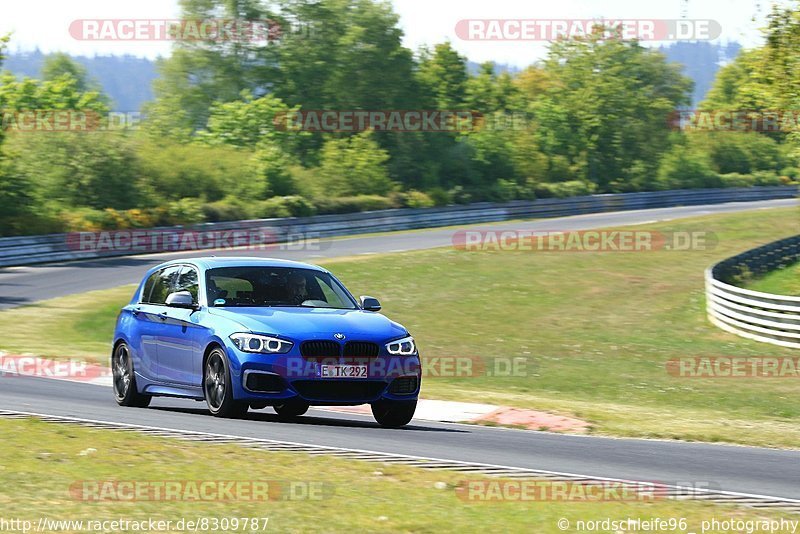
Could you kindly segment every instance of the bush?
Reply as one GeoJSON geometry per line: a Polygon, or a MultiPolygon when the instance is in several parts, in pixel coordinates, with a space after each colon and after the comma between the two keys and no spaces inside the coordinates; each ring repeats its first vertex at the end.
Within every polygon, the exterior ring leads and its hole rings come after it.
{"type": "Polygon", "coordinates": [[[315,202],[316,208],[320,214],[338,214],[378,210],[389,209],[399,207],[391,198],[375,195],[359,195],[357,196],[318,199],[315,202]]]}
{"type": "Polygon", "coordinates": [[[710,188],[722,187],[721,177],[712,168],[706,155],[688,151],[686,147],[677,144],[662,160],[657,175],[657,183],[660,188],[665,189],[710,188]]]}
{"type": "Polygon", "coordinates": [[[411,190],[403,194],[403,205],[410,208],[422,208],[433,207],[435,204],[434,200],[428,195],[422,192],[414,190],[411,190]]]}
{"type": "Polygon", "coordinates": [[[244,220],[257,216],[253,214],[255,208],[248,208],[244,202],[235,197],[226,197],[223,199],[215,202],[207,203],[202,206],[203,213],[206,220],[212,222],[239,220],[244,220]]]}
{"type": "Polygon", "coordinates": [[[322,194],[343,197],[360,193],[372,195],[388,195],[396,186],[390,179],[386,165],[390,155],[373,138],[373,133],[368,131],[351,137],[329,139],[325,142],[320,155],[320,165],[317,170],[317,176],[322,194]]]}
{"type": "Polygon", "coordinates": [[[800,171],[797,167],[793,167],[789,166],[784,168],[780,171],[780,175],[790,178],[792,180],[797,180],[798,176],[800,176],[800,171]]]}
{"type": "Polygon", "coordinates": [[[755,185],[760,186],[777,186],[784,185],[784,183],[778,175],[773,171],[758,171],[753,173],[755,185]]]}
{"type": "Polygon", "coordinates": [[[453,201],[451,195],[444,189],[440,187],[435,187],[428,192],[429,196],[434,203],[434,205],[438,207],[450,205],[453,201]]]}
{"type": "Polygon", "coordinates": [[[317,211],[312,203],[303,197],[299,196],[284,196],[280,197],[274,197],[258,203],[258,207],[255,216],[259,218],[276,218],[311,216],[317,211]]]}
{"type": "Polygon", "coordinates": [[[457,185],[451,189],[448,193],[453,202],[457,204],[467,204],[472,202],[472,195],[468,192],[461,186],[457,185]]]}
{"type": "Polygon", "coordinates": [[[689,141],[697,150],[707,154],[713,169],[722,174],[738,173],[743,174],[750,174],[760,170],[775,170],[784,164],[784,158],[781,153],[781,147],[776,141],[765,135],[754,132],[717,132],[689,136],[689,141]]]}
{"type": "Polygon", "coordinates": [[[549,183],[541,183],[537,184],[534,190],[537,197],[542,198],[564,198],[576,196],[583,196],[593,194],[597,187],[593,184],[577,180],[572,181],[549,183]]]}
{"type": "Polygon", "coordinates": [[[207,201],[216,201],[233,192],[251,195],[265,199],[266,186],[257,178],[250,162],[251,155],[250,151],[227,146],[209,146],[198,143],[181,144],[173,142],[158,142],[145,141],[138,144],[137,154],[144,186],[153,203],[161,204],[166,200],[177,200],[189,197],[202,198],[207,201]]]}
{"type": "Polygon", "coordinates": [[[170,224],[179,225],[193,224],[205,221],[205,216],[202,207],[203,204],[201,200],[194,198],[184,198],[179,200],[168,203],[166,207],[166,213],[170,224]]]}
{"type": "Polygon", "coordinates": [[[728,173],[720,176],[722,183],[722,187],[730,188],[743,187],[752,187],[755,183],[755,179],[753,175],[736,173],[728,173]]]}

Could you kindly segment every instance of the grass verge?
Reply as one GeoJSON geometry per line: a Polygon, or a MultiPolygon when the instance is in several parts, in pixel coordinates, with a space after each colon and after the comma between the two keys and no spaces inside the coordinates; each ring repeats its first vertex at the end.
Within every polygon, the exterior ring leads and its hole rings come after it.
{"type": "MultiPolygon", "coordinates": [[[[481,478],[450,472],[434,472],[406,467],[286,453],[252,451],[232,445],[192,444],[130,433],[95,430],[30,420],[0,420],[0,432],[5,437],[0,453],[0,502],[5,520],[17,518],[37,524],[39,519],[85,521],[152,519],[177,522],[183,518],[268,518],[267,531],[294,532],[535,532],[544,534],[562,532],[557,525],[562,518],[576,526],[577,521],[636,518],[686,518],[687,529],[672,532],[697,531],[704,520],[739,520],[788,519],[793,516],[775,511],[758,511],[694,502],[661,500],[647,502],[469,502],[459,498],[454,488],[465,479],[481,478]],[[83,491],[83,487],[122,487],[120,483],[156,484],[162,482],[194,484],[222,481],[250,484],[256,482],[284,488],[280,494],[269,492],[274,500],[254,500],[245,492],[234,492],[233,499],[193,501],[180,497],[168,501],[147,499],[114,501],[107,498],[126,495],[123,491],[83,491]],[[287,493],[286,486],[292,482],[295,488],[323,488],[319,491],[287,493]],[[104,498],[87,502],[83,495],[104,498]]],[[[240,532],[262,531],[260,524],[258,529],[236,529],[240,532]]],[[[77,528],[65,528],[64,532],[81,532],[77,528]]]]}
{"type": "Polygon", "coordinates": [[[772,272],[760,278],[753,280],[746,285],[747,288],[752,290],[775,294],[791,296],[800,296],[800,263],[796,263],[772,272]]]}

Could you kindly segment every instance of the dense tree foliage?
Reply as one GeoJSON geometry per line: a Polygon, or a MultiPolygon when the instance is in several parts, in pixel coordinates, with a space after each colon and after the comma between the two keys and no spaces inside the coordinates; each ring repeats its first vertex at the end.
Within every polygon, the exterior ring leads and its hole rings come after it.
{"type": "MultiPolygon", "coordinates": [[[[0,234],[187,223],[259,217],[280,217],[409,206],[418,207],[475,201],[496,201],[675,188],[792,184],[798,177],[795,132],[677,132],[670,120],[676,110],[690,105],[693,83],[658,51],[598,31],[579,39],[552,42],[546,59],[519,72],[507,72],[488,62],[473,68],[447,41],[413,52],[404,47],[398,19],[388,2],[375,0],[275,0],[181,0],[184,19],[266,20],[279,30],[268,39],[176,40],[171,57],[159,61],[159,77],[141,129],[112,129],[103,121],[98,131],[37,134],[0,130],[0,234]],[[294,122],[298,117],[329,112],[449,112],[470,118],[442,131],[373,128],[310,128],[294,122]]],[[[794,109],[800,85],[795,65],[800,55],[800,18],[793,8],[775,8],[769,20],[764,47],[746,51],[721,70],[702,109],[794,109]]],[[[84,110],[105,116],[110,104],[83,67],[61,53],[47,59],[39,79],[0,73],[0,107],[6,115],[25,110],[84,110]]]]}

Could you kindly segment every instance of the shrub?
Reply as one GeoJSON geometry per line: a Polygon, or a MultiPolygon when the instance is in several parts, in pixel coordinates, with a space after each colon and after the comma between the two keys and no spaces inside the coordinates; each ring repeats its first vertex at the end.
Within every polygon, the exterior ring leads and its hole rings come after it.
{"type": "Polygon", "coordinates": [[[214,222],[249,219],[258,216],[253,213],[256,209],[247,207],[246,203],[235,197],[225,197],[224,199],[214,202],[203,204],[202,209],[204,216],[207,221],[214,222]]]}
{"type": "Polygon", "coordinates": [[[469,204],[472,200],[472,195],[468,192],[467,192],[461,185],[454,186],[449,192],[449,195],[454,203],[459,204],[469,204]]]}
{"type": "Polygon", "coordinates": [[[589,195],[595,192],[596,186],[593,184],[577,180],[571,180],[571,181],[551,183],[541,183],[537,184],[534,191],[537,197],[544,198],[565,198],[575,196],[582,196],[589,195]]]}
{"type": "Polygon", "coordinates": [[[428,195],[437,207],[444,206],[451,204],[453,200],[449,192],[444,189],[440,187],[436,187],[428,191],[428,195]]]}
{"type": "Polygon", "coordinates": [[[411,190],[403,194],[403,203],[406,207],[413,208],[422,208],[433,207],[435,204],[434,200],[428,195],[426,193],[414,190],[411,190]]]}
{"type": "Polygon", "coordinates": [[[711,167],[706,155],[688,151],[686,147],[677,144],[662,160],[657,175],[657,185],[663,189],[710,188],[720,187],[723,183],[719,175],[711,167]]]}
{"type": "Polygon", "coordinates": [[[389,209],[399,207],[392,199],[386,197],[375,195],[360,195],[356,196],[318,199],[314,202],[319,213],[324,214],[338,214],[389,209]]]}
{"type": "Polygon", "coordinates": [[[741,187],[752,187],[755,183],[754,175],[735,173],[728,173],[720,176],[722,183],[722,187],[730,188],[741,187]]]}
{"type": "Polygon", "coordinates": [[[166,205],[166,213],[170,224],[179,225],[200,223],[205,221],[205,218],[202,207],[202,201],[195,198],[183,198],[179,200],[170,202],[166,205]]]}
{"type": "Polygon", "coordinates": [[[795,181],[800,175],[800,171],[797,167],[793,167],[789,166],[784,168],[780,171],[780,175],[787,177],[795,181]]]}
{"type": "Polygon", "coordinates": [[[783,185],[781,178],[773,171],[758,171],[753,173],[755,185],[760,186],[776,186],[783,185]]]}
{"type": "Polygon", "coordinates": [[[258,207],[255,216],[259,218],[275,218],[296,217],[309,216],[314,214],[316,210],[313,204],[303,197],[294,195],[296,196],[288,196],[274,197],[258,203],[258,207]]]}

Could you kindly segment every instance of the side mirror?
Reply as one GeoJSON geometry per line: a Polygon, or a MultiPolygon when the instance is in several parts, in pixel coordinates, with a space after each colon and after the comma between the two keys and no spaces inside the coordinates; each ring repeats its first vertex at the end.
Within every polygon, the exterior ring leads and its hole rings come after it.
{"type": "Polygon", "coordinates": [[[361,296],[360,298],[361,306],[364,310],[369,311],[376,312],[381,310],[381,306],[380,302],[376,298],[368,296],[361,296]]]}
{"type": "Polygon", "coordinates": [[[190,292],[186,291],[180,291],[169,294],[166,300],[166,305],[170,307],[192,309],[197,309],[197,305],[193,302],[193,298],[190,292]]]}

